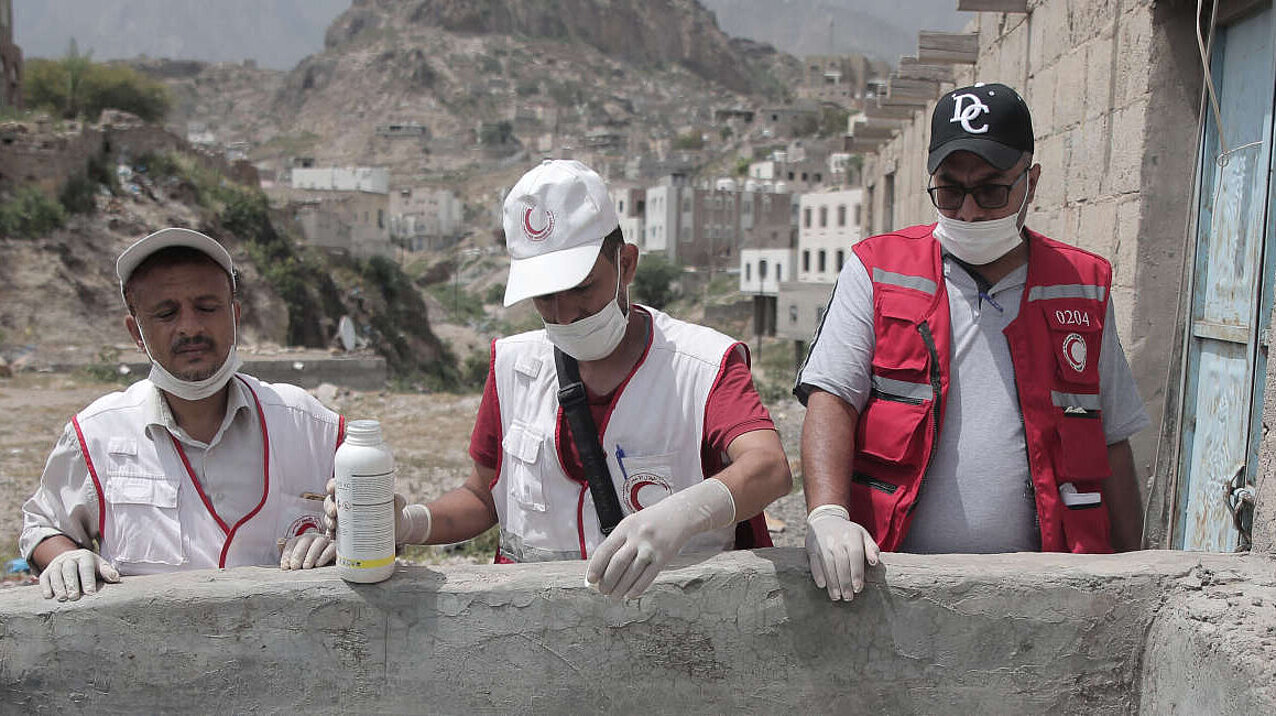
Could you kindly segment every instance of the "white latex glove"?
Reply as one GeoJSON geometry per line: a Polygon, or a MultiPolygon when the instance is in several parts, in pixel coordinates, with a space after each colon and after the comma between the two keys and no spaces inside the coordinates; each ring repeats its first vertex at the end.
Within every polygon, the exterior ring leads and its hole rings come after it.
{"type": "Polygon", "coordinates": [[[662,568],[677,555],[685,543],[697,534],[735,523],[735,507],[734,500],[727,486],[717,479],[709,478],[624,518],[598,548],[589,561],[585,579],[602,594],[627,598],[637,597],[649,586],[662,568]]]}
{"type": "Polygon", "coordinates": [[[848,511],[840,505],[827,504],[816,507],[807,516],[806,546],[813,580],[818,587],[827,589],[830,599],[850,601],[863,587],[866,560],[869,565],[878,565],[880,554],[879,547],[862,526],[850,520],[848,511]]]}
{"type": "Polygon", "coordinates": [[[285,544],[281,555],[280,568],[286,570],[308,569],[328,565],[334,561],[336,553],[336,544],[333,538],[315,531],[308,531],[290,538],[285,544]]]}
{"type": "MultiPolygon", "coordinates": [[[[431,513],[426,505],[418,504],[407,505],[405,497],[397,493],[394,495],[396,546],[407,544],[423,544],[428,540],[432,525],[431,513]]],[[[329,537],[334,539],[337,523],[337,508],[335,500],[335,479],[330,479],[327,484],[324,505],[326,530],[329,537]]]]}
{"type": "Polygon", "coordinates": [[[48,599],[56,597],[58,601],[78,600],[82,594],[95,594],[97,590],[96,580],[99,575],[107,583],[117,583],[121,580],[118,571],[109,563],[99,555],[87,549],[68,550],[56,555],[42,571],[39,579],[44,598],[48,599]]]}

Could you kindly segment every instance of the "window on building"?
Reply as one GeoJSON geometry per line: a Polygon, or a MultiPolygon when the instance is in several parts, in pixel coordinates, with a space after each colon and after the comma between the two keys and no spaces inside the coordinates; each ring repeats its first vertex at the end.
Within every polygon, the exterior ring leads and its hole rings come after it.
{"type": "Polygon", "coordinates": [[[775,277],[777,281],[783,280],[782,264],[778,263],[777,262],[775,272],[775,277]]]}
{"type": "Polygon", "coordinates": [[[803,214],[804,228],[811,228],[812,214],[812,210],[809,206],[804,208],[803,214]]]}
{"type": "Polygon", "coordinates": [[[818,251],[817,262],[817,268],[818,272],[823,273],[826,271],[826,251],[822,249],[818,251]]]}
{"type": "Polygon", "coordinates": [[[810,250],[803,250],[802,255],[802,272],[810,272],[810,250]]]}
{"type": "Polygon", "coordinates": [[[844,205],[838,205],[837,210],[837,227],[843,227],[846,225],[847,211],[847,207],[844,205]]]}
{"type": "Polygon", "coordinates": [[[385,223],[384,210],[378,208],[377,213],[377,225],[379,229],[385,229],[385,223]]]}
{"type": "Polygon", "coordinates": [[[793,181],[795,177],[795,173],[791,171],[787,173],[787,176],[789,181],[793,181]]]}
{"type": "Polygon", "coordinates": [[[752,265],[746,262],[745,267],[745,278],[746,282],[751,280],[751,271],[752,265]]]}
{"type": "Polygon", "coordinates": [[[765,280],[767,277],[767,273],[768,265],[767,260],[763,259],[759,261],[759,276],[761,280],[765,280]]]}
{"type": "Polygon", "coordinates": [[[801,177],[802,182],[808,182],[808,173],[806,172],[802,172],[801,177]]]}
{"type": "Polygon", "coordinates": [[[618,213],[622,215],[624,214],[624,201],[623,199],[618,202],[618,213]]]}
{"type": "Polygon", "coordinates": [[[854,223],[857,227],[862,225],[862,205],[856,203],[855,207],[854,218],[854,223]]]}
{"type": "Polygon", "coordinates": [[[819,209],[819,227],[823,228],[827,227],[828,221],[828,206],[821,206],[819,209]]]}
{"type": "Polygon", "coordinates": [[[838,250],[836,253],[836,269],[839,273],[844,265],[845,259],[845,250],[838,250]]]}
{"type": "Polygon", "coordinates": [[[822,182],[822,173],[818,172],[814,174],[814,182],[818,183],[822,182]]]}

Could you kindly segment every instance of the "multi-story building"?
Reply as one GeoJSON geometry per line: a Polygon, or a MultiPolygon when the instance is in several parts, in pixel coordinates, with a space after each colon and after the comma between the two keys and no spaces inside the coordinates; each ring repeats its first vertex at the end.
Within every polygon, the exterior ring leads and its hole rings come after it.
{"type": "Polygon", "coordinates": [[[332,192],[324,196],[315,196],[294,202],[295,216],[308,243],[323,248],[345,252],[357,258],[366,258],[377,255],[394,256],[394,247],[390,240],[387,212],[388,195],[364,192],[332,192]]]}
{"type": "Polygon", "coordinates": [[[428,187],[401,187],[390,192],[388,203],[390,236],[395,242],[411,251],[434,250],[447,247],[458,238],[462,225],[464,204],[451,190],[428,187]]]}
{"type": "Polygon", "coordinates": [[[799,342],[809,341],[821,321],[833,286],[855,243],[864,238],[863,189],[855,188],[810,193],[801,196],[798,201],[797,240],[794,279],[780,284],[774,315],[775,335],[799,342]]]}
{"type": "Polygon", "coordinates": [[[646,251],[665,253],[670,259],[688,267],[711,272],[736,269],[739,264],[739,252],[744,246],[792,248],[792,213],[790,195],[775,192],[774,187],[764,191],[761,183],[749,180],[742,189],[731,179],[720,179],[711,187],[690,187],[684,177],[674,175],[646,191],[646,251]]]}
{"type": "Polygon", "coordinates": [[[799,198],[798,233],[797,247],[799,263],[796,276],[797,280],[803,282],[830,283],[835,281],[849,254],[850,247],[863,238],[862,227],[863,218],[862,189],[857,188],[804,194],[799,198]]]}
{"type": "Polygon", "coordinates": [[[389,193],[389,169],[378,167],[297,167],[292,170],[292,188],[299,189],[329,191],[353,191],[375,193],[384,195],[389,193]]]}
{"type": "Polygon", "coordinates": [[[21,50],[14,42],[14,26],[12,0],[0,0],[0,107],[22,107],[22,76],[23,58],[21,50]]]}
{"type": "Polygon", "coordinates": [[[622,233],[626,241],[638,245],[640,249],[644,249],[645,231],[646,191],[643,187],[628,186],[612,183],[610,193],[619,220],[622,233]]]}
{"type": "Polygon", "coordinates": [[[803,79],[796,92],[800,99],[851,106],[864,95],[868,80],[873,77],[874,67],[865,56],[857,54],[844,55],[814,55],[803,58],[804,66],[803,79]]]}
{"type": "Polygon", "coordinates": [[[393,245],[390,240],[389,173],[385,168],[293,167],[292,172],[290,197],[296,209],[296,217],[309,244],[326,248],[345,251],[354,256],[393,255],[393,245]]]}

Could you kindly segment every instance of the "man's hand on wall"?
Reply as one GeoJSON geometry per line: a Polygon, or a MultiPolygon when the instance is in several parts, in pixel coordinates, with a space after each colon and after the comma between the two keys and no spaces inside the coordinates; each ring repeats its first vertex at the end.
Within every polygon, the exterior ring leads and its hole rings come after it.
{"type": "Polygon", "coordinates": [[[82,594],[95,594],[97,590],[96,580],[100,576],[104,582],[117,583],[121,580],[118,571],[108,562],[97,554],[87,549],[80,548],[63,552],[54,557],[42,571],[40,577],[40,583],[44,598],[55,598],[59,601],[78,600],[82,594]]]}

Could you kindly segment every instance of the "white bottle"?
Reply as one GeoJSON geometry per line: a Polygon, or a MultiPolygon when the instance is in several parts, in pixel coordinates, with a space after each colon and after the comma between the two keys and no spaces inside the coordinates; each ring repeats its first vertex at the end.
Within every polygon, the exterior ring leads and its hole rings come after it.
{"type": "Polygon", "coordinates": [[[390,451],[383,441],[379,422],[374,420],[355,420],[348,423],[344,442],[335,453],[334,466],[336,484],[335,493],[338,514],[336,536],[338,573],[344,580],[360,583],[375,583],[389,578],[395,570],[394,459],[390,451]]]}

